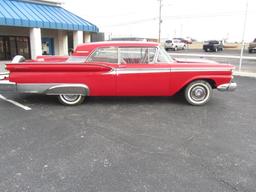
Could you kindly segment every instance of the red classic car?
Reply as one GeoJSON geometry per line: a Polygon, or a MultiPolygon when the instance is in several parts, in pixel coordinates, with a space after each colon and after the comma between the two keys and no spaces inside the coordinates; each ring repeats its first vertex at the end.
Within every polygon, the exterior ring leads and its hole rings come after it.
{"type": "Polygon", "coordinates": [[[136,42],[99,42],[79,45],[75,50],[72,56],[41,56],[34,60],[29,60],[25,61],[21,56],[17,56],[12,63],[5,65],[10,74],[4,77],[0,82],[0,90],[5,92],[10,91],[16,91],[22,93],[35,93],[58,96],[60,102],[67,105],[76,105],[82,103],[86,96],[171,96],[183,90],[186,100],[193,105],[202,105],[208,102],[211,97],[213,89],[224,91],[234,91],[237,85],[231,81],[233,78],[232,73],[234,66],[227,64],[220,64],[215,62],[205,61],[201,61],[177,60],[170,57],[163,48],[156,43],[136,42]]]}

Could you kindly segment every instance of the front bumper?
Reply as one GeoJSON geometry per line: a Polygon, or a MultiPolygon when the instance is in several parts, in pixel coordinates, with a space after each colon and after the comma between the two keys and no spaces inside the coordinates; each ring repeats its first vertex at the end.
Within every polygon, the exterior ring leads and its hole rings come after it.
{"type": "Polygon", "coordinates": [[[236,90],[237,86],[237,83],[231,82],[231,83],[219,85],[217,88],[219,91],[232,91],[236,90]]]}

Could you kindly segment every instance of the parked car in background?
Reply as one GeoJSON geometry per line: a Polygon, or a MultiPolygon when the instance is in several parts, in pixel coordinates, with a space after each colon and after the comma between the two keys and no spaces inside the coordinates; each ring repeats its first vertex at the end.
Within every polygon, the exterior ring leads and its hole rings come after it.
{"type": "Polygon", "coordinates": [[[222,42],[222,41],[215,40],[211,40],[209,41],[205,41],[203,45],[203,49],[205,52],[212,51],[216,52],[221,51],[223,51],[224,46],[222,42]]]}
{"type": "Polygon", "coordinates": [[[248,49],[249,53],[253,53],[256,52],[256,37],[253,42],[250,43],[248,49]]]}
{"type": "Polygon", "coordinates": [[[186,43],[185,43],[180,40],[176,39],[171,39],[173,40],[167,40],[164,45],[166,51],[171,50],[175,51],[179,50],[183,50],[187,47],[186,43]]]}
{"type": "Polygon", "coordinates": [[[184,39],[186,38],[173,38],[173,40],[179,40],[184,43],[187,44],[192,44],[192,40],[188,38],[184,39]]]}
{"type": "Polygon", "coordinates": [[[205,61],[201,61],[177,60],[170,57],[168,53],[157,43],[139,42],[99,42],[83,44],[76,47],[72,56],[63,56],[58,59],[58,56],[41,56],[34,60],[26,60],[21,56],[16,56],[13,63],[6,64],[6,68],[9,72],[9,75],[4,77],[0,80],[0,92],[15,91],[21,93],[33,93],[57,96],[61,103],[67,105],[77,105],[82,103],[87,96],[172,96],[179,92],[183,93],[185,98],[189,104],[196,105],[202,105],[207,103],[210,99],[214,89],[221,91],[230,91],[235,90],[237,84],[232,82],[234,66],[229,64],[220,64],[215,62],[205,61]]]}

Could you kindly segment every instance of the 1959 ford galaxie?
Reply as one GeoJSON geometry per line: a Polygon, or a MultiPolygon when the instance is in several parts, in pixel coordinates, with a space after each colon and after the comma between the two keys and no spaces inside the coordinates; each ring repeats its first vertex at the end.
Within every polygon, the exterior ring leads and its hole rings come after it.
{"type": "Polygon", "coordinates": [[[199,61],[179,60],[173,59],[156,43],[134,42],[99,42],[79,45],[75,50],[72,56],[40,56],[35,60],[26,60],[21,56],[16,56],[11,64],[6,64],[6,68],[9,73],[0,80],[0,89],[1,93],[11,91],[15,91],[21,93],[34,93],[58,96],[60,102],[66,105],[74,105],[81,104],[84,100],[86,96],[171,96],[183,90],[185,98],[189,104],[196,105],[202,105],[208,102],[212,95],[213,89],[224,91],[232,91],[236,89],[237,84],[232,82],[234,66],[227,64],[221,64],[210,61],[199,61]]]}

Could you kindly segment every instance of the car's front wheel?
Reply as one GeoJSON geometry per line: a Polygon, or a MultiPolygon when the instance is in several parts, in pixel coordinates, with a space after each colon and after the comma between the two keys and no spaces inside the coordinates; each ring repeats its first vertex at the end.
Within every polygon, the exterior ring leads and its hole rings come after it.
{"type": "Polygon", "coordinates": [[[212,88],[210,84],[206,81],[200,80],[190,83],[186,88],[185,91],[185,97],[188,103],[192,105],[196,105],[198,106],[206,104],[210,99],[212,95],[212,88]]]}
{"type": "Polygon", "coordinates": [[[85,96],[81,95],[59,95],[58,98],[61,104],[71,106],[82,104],[84,102],[85,96]]]}

